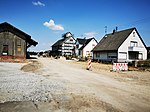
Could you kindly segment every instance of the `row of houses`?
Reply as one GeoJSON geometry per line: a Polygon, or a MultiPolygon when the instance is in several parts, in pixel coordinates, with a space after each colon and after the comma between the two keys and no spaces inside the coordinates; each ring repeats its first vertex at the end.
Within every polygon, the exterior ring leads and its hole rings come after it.
{"type": "MultiPolygon", "coordinates": [[[[146,60],[147,58],[147,53],[149,58],[150,56],[150,47],[146,47],[146,46],[142,38],[138,32],[136,28],[131,28],[125,30],[119,31],[115,31],[115,30],[111,33],[105,35],[98,43],[97,41],[94,37],[90,38],[79,38],[75,39],[73,34],[70,32],[68,32],[62,35],[62,38],[52,45],[52,50],[51,54],[54,56],[76,56],[85,58],[86,57],[91,57],[95,60],[106,61],[127,62],[131,62],[137,60],[146,60]],[[149,48],[148,50],[146,49],[149,48]],[[149,51],[148,53],[146,52],[149,51]]],[[[0,24],[0,60],[9,59],[26,59],[27,55],[27,50],[31,45],[35,46],[39,43],[30,38],[32,37],[31,36],[22,31],[17,28],[6,22],[0,24]]]]}
{"type": "Polygon", "coordinates": [[[62,35],[62,39],[58,40],[57,42],[52,45],[52,55],[55,56],[72,56],[87,57],[93,57],[93,53],[92,52],[93,48],[97,45],[97,40],[94,38],[88,38],[90,39],[83,38],[85,39],[79,38],[75,39],[73,34],[70,33],[72,32],[68,32],[62,35]]]}
{"type": "Polygon", "coordinates": [[[52,46],[52,51],[54,54],[55,55],[59,56],[74,55],[82,57],[91,57],[95,60],[115,62],[131,62],[137,60],[146,60],[147,58],[147,51],[146,46],[143,40],[138,32],[136,28],[132,28],[128,29],[120,31],[113,30],[113,32],[109,34],[106,34],[98,43],[97,40],[94,38],[88,38],[90,39],[83,38],[85,39],[79,38],[75,39],[73,35],[69,32],[68,32],[62,36],[63,38],[59,40],[55,43],[52,46]]]}

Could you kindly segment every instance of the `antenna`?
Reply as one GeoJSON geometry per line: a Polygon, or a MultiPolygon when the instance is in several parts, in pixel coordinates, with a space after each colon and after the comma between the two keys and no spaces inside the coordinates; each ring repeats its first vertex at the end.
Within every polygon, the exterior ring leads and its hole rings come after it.
{"type": "Polygon", "coordinates": [[[105,28],[105,34],[107,34],[107,26],[103,27],[105,28]]]}
{"type": "Polygon", "coordinates": [[[116,25],[116,33],[118,29],[118,28],[116,25]]]}

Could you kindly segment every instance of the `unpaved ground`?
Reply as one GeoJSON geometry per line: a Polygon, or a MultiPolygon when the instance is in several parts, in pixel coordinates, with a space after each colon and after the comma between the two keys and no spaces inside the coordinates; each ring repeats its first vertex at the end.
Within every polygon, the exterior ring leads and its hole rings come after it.
{"type": "MultiPolygon", "coordinates": [[[[113,72],[112,69],[112,64],[105,64],[92,62],[92,69],[91,69],[93,72],[103,74],[115,79],[119,81],[121,81],[131,83],[137,84],[141,85],[150,86],[150,68],[146,70],[141,70],[139,67],[139,69],[137,68],[129,67],[129,71],[119,71],[113,72]]],[[[75,65],[73,66],[78,67],[84,69],[87,67],[87,62],[83,62],[71,61],[62,61],[62,63],[66,64],[75,65]]]]}
{"type": "MultiPolygon", "coordinates": [[[[128,112],[150,112],[150,87],[148,79],[143,84],[136,83],[137,79],[135,80],[131,80],[132,78],[128,80],[124,78],[129,78],[124,75],[132,75],[127,72],[123,73],[119,73],[109,72],[109,67],[106,67],[106,70],[102,69],[102,65],[96,68],[101,70],[97,70],[93,66],[93,71],[89,71],[85,70],[86,63],[80,63],[69,61],[58,60],[47,58],[40,58],[37,60],[40,64],[40,68],[33,70],[35,72],[24,72],[18,69],[24,65],[22,64],[16,64],[12,65],[12,63],[0,63],[0,103],[1,101],[0,107],[0,111],[3,112],[20,112],[69,112],[104,112],[102,111],[113,112],[121,111],[128,112]],[[121,74],[121,76],[118,75],[121,74]]],[[[26,70],[25,66],[22,70],[26,70]]],[[[34,63],[33,65],[38,65],[34,63]]],[[[149,77],[146,75],[147,79],[149,77]]]]}
{"type": "Polygon", "coordinates": [[[25,65],[21,67],[21,70],[25,72],[34,72],[41,67],[41,65],[38,61],[34,60],[30,60],[29,63],[28,63],[25,65]]]}

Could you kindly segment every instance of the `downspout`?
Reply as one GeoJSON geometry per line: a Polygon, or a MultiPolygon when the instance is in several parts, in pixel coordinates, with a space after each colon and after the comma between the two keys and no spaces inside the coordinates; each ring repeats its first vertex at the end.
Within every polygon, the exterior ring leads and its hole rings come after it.
{"type": "Polygon", "coordinates": [[[119,53],[117,49],[117,57],[116,61],[118,62],[118,55],[119,53]]]}

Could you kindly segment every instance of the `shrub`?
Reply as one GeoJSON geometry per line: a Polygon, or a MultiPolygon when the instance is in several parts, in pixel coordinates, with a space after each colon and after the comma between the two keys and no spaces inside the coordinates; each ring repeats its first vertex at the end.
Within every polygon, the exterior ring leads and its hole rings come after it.
{"type": "Polygon", "coordinates": [[[143,61],[138,61],[137,66],[138,67],[150,67],[150,60],[147,60],[143,61]]]}

